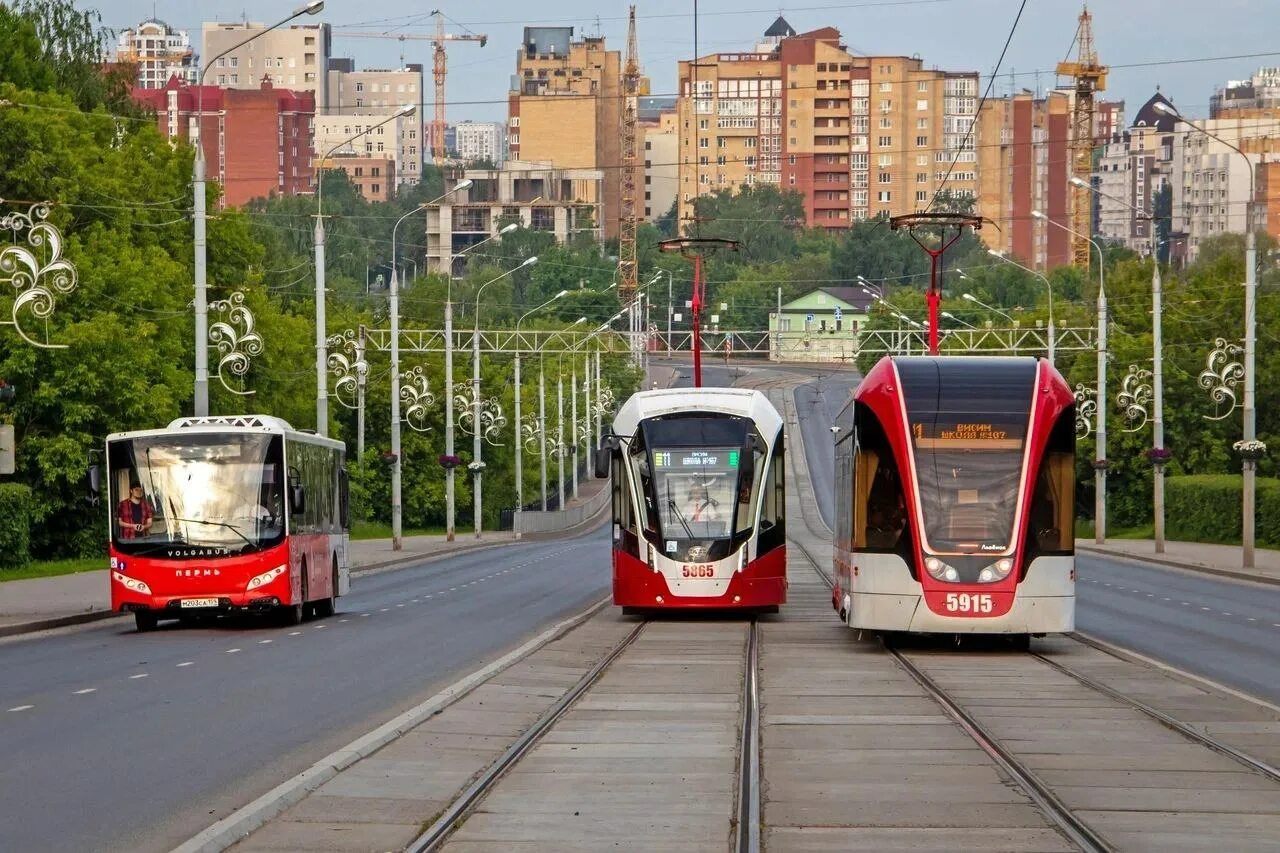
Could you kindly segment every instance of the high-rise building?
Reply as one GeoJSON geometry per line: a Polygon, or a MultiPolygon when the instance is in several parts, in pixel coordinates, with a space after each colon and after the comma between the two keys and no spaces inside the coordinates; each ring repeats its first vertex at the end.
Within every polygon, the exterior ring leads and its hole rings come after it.
{"type": "MultiPolygon", "coordinates": [[[[509,90],[507,139],[508,159],[549,165],[559,169],[598,169],[604,171],[602,225],[606,238],[618,236],[621,206],[621,167],[622,65],[620,52],[606,49],[604,37],[585,37],[574,41],[572,27],[525,27],[509,90]]],[[[637,173],[637,185],[643,177],[637,173]]]]}
{"type": "Polygon", "coordinates": [[[236,207],[256,198],[307,193],[313,191],[312,146],[312,121],[315,116],[314,93],[277,88],[265,78],[255,90],[225,89],[214,86],[189,86],[172,79],[163,89],[134,89],[133,98],[155,109],[159,131],[171,139],[194,140],[203,146],[208,177],[223,185],[222,205],[236,207]]]}
{"type": "Polygon", "coordinates": [[[326,77],[326,107],[329,115],[358,114],[390,114],[406,105],[415,105],[419,119],[423,116],[424,95],[423,80],[424,70],[422,64],[407,64],[404,68],[384,70],[371,69],[356,70],[350,58],[331,58],[326,77]]]}
{"type": "Polygon", "coordinates": [[[1210,118],[1220,118],[1233,111],[1280,109],[1280,67],[1262,67],[1247,80],[1237,80],[1229,81],[1215,92],[1210,101],[1210,118]]]}
{"type": "Polygon", "coordinates": [[[680,63],[680,155],[679,216],[688,220],[696,196],[761,182],[802,193],[808,224],[829,229],[846,229],[852,221],[925,209],[938,191],[945,189],[960,197],[977,195],[976,155],[971,128],[977,111],[977,73],[926,69],[921,58],[855,55],[842,44],[840,32],[831,26],[798,35],[783,18],[778,18],[751,52],[711,54],[680,63]]]}
{"type": "Polygon", "coordinates": [[[1156,249],[1153,217],[1155,198],[1165,185],[1172,186],[1175,169],[1175,158],[1180,155],[1181,136],[1175,133],[1176,118],[1155,108],[1158,103],[1171,103],[1158,91],[1139,110],[1130,128],[1116,130],[1103,146],[1092,180],[1099,192],[1094,210],[1094,232],[1112,242],[1119,243],[1143,255],[1153,254],[1156,249]]]}
{"type": "Polygon", "coordinates": [[[504,126],[497,122],[486,122],[464,121],[454,126],[455,134],[455,146],[452,150],[456,151],[458,158],[465,162],[486,160],[499,167],[506,160],[506,150],[504,126]]]}
{"type": "Polygon", "coordinates": [[[325,77],[331,52],[331,32],[328,24],[296,25],[272,30],[238,47],[234,46],[251,37],[255,31],[265,29],[265,24],[256,22],[236,23],[215,23],[205,22],[202,34],[202,57],[204,63],[215,62],[205,75],[205,83],[236,89],[257,89],[264,75],[269,75],[275,87],[313,92],[320,112],[327,112],[325,77]],[[226,56],[218,57],[224,50],[231,50],[226,56]]]}
{"type": "Polygon", "coordinates": [[[194,54],[188,34],[184,31],[177,30],[161,20],[149,19],[130,29],[126,29],[119,34],[115,62],[137,66],[136,87],[140,89],[162,89],[172,77],[177,77],[180,82],[193,85],[198,82],[198,61],[194,54]]]}
{"type": "Polygon", "coordinates": [[[343,155],[379,157],[385,156],[395,161],[395,181],[397,187],[418,183],[421,177],[424,152],[421,137],[421,126],[416,114],[400,116],[381,124],[388,119],[385,113],[338,114],[317,115],[314,124],[316,158],[343,155]]]}
{"type": "Polygon", "coordinates": [[[641,129],[642,147],[644,159],[644,219],[652,222],[667,214],[676,200],[679,184],[679,136],[677,114],[673,111],[661,113],[655,121],[643,122],[641,129]]]}

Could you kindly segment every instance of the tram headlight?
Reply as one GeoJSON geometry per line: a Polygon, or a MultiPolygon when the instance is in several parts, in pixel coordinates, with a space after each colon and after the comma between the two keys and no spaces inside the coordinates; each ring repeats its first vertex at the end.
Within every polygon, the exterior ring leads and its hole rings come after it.
{"type": "Polygon", "coordinates": [[[1012,558],[1007,557],[999,559],[996,563],[983,569],[980,573],[978,579],[978,583],[990,583],[1002,580],[1007,577],[1013,568],[1014,562],[1012,558]]]}
{"type": "Polygon", "coordinates": [[[953,567],[945,563],[936,557],[930,556],[925,558],[925,566],[930,575],[936,579],[952,582],[957,582],[959,579],[958,571],[953,567]]]}

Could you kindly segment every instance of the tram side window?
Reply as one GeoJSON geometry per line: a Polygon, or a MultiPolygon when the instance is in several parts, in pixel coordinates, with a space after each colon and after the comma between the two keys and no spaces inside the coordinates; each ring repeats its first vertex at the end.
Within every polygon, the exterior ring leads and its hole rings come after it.
{"type": "Polygon", "coordinates": [[[775,526],[783,515],[785,504],[784,479],[784,449],[783,438],[780,433],[774,445],[772,458],[764,485],[764,493],[761,509],[760,526],[762,530],[775,526]]]}
{"type": "Polygon", "coordinates": [[[1030,558],[1036,555],[1069,555],[1074,553],[1075,427],[1073,411],[1067,410],[1060,414],[1048,441],[1037,477],[1028,519],[1026,549],[1030,558]]]}
{"type": "Polygon", "coordinates": [[[621,529],[635,533],[636,529],[635,516],[632,510],[632,505],[630,487],[624,466],[624,452],[616,452],[612,454],[611,477],[613,514],[615,521],[621,529]]]}
{"type": "Polygon", "coordinates": [[[736,516],[737,533],[748,533],[755,527],[754,508],[756,499],[759,495],[761,484],[769,473],[765,467],[765,454],[759,451],[751,450],[754,455],[753,476],[751,483],[739,483],[738,488],[736,516]]]}
{"type": "MultiPolygon", "coordinates": [[[[837,442],[835,450],[837,483],[836,494],[853,496],[852,456],[855,440],[854,434],[850,431],[837,442]]],[[[854,502],[851,496],[850,507],[837,507],[836,520],[836,544],[839,550],[850,551],[853,545],[852,538],[853,519],[852,506],[854,502]]]]}
{"type": "Polygon", "coordinates": [[[856,444],[852,458],[853,478],[853,545],[856,550],[887,553],[899,551],[907,519],[904,493],[895,465],[891,446],[877,418],[864,406],[857,406],[855,413],[856,444]]]}

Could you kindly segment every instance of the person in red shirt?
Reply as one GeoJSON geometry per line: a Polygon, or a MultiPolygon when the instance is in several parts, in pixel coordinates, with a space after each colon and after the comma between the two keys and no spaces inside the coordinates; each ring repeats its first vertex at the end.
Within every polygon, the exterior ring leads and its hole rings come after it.
{"type": "Polygon", "coordinates": [[[148,534],[153,523],[153,511],[149,503],[145,500],[142,485],[135,481],[130,484],[130,495],[118,505],[117,518],[120,528],[120,539],[130,539],[148,534]]]}

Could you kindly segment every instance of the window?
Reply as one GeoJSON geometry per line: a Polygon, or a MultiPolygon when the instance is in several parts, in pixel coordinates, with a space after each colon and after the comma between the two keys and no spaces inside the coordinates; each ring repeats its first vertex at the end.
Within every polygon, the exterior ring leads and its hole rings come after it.
{"type": "Polygon", "coordinates": [[[380,177],[380,167],[371,167],[370,173],[372,177],[380,177]]]}
{"type": "Polygon", "coordinates": [[[884,203],[891,202],[891,191],[879,191],[878,194],[878,201],[884,203]]]}
{"type": "Polygon", "coordinates": [[[929,140],[927,136],[916,136],[916,147],[927,147],[929,143],[929,140]]]}
{"type": "Polygon", "coordinates": [[[892,183],[892,175],[886,172],[882,172],[878,174],[878,182],[882,184],[888,184],[892,183]]]}
{"type": "Polygon", "coordinates": [[[928,119],[923,117],[917,119],[917,124],[916,126],[918,130],[927,130],[928,126],[928,119]]]}
{"type": "Polygon", "coordinates": [[[238,67],[238,57],[233,56],[229,58],[229,63],[230,67],[234,68],[238,67]]]}
{"type": "Polygon", "coordinates": [[[889,154],[880,154],[877,159],[879,167],[887,167],[893,165],[893,155],[889,154]]]}
{"type": "Polygon", "coordinates": [[[355,92],[363,92],[364,88],[364,84],[361,82],[357,82],[355,85],[355,92]]]}
{"type": "Polygon", "coordinates": [[[698,139],[698,148],[709,148],[709,138],[703,137],[698,139]]]}
{"type": "Polygon", "coordinates": [[[916,158],[916,164],[919,166],[927,166],[929,163],[929,158],[928,154],[919,154],[916,158]]]}
{"type": "Polygon", "coordinates": [[[917,102],[917,111],[927,111],[929,108],[928,101],[920,98],[917,102]]]}
{"type": "Polygon", "coordinates": [[[925,191],[917,191],[915,194],[915,200],[918,202],[926,202],[929,194],[925,191]]]}
{"type": "Polygon", "coordinates": [[[892,129],[892,118],[885,116],[887,117],[882,117],[879,121],[879,129],[892,129]]]}
{"type": "Polygon", "coordinates": [[[879,91],[884,93],[888,93],[892,91],[892,83],[889,81],[882,81],[879,86],[879,91]]]}
{"type": "Polygon", "coordinates": [[[894,144],[891,136],[878,136],[877,146],[884,148],[890,147],[894,144]]]}
{"type": "Polygon", "coordinates": [[[380,184],[376,183],[371,184],[371,192],[374,194],[379,194],[381,190],[380,184]]]}
{"type": "Polygon", "coordinates": [[[928,173],[916,173],[915,179],[917,183],[928,183],[928,173]]]}

